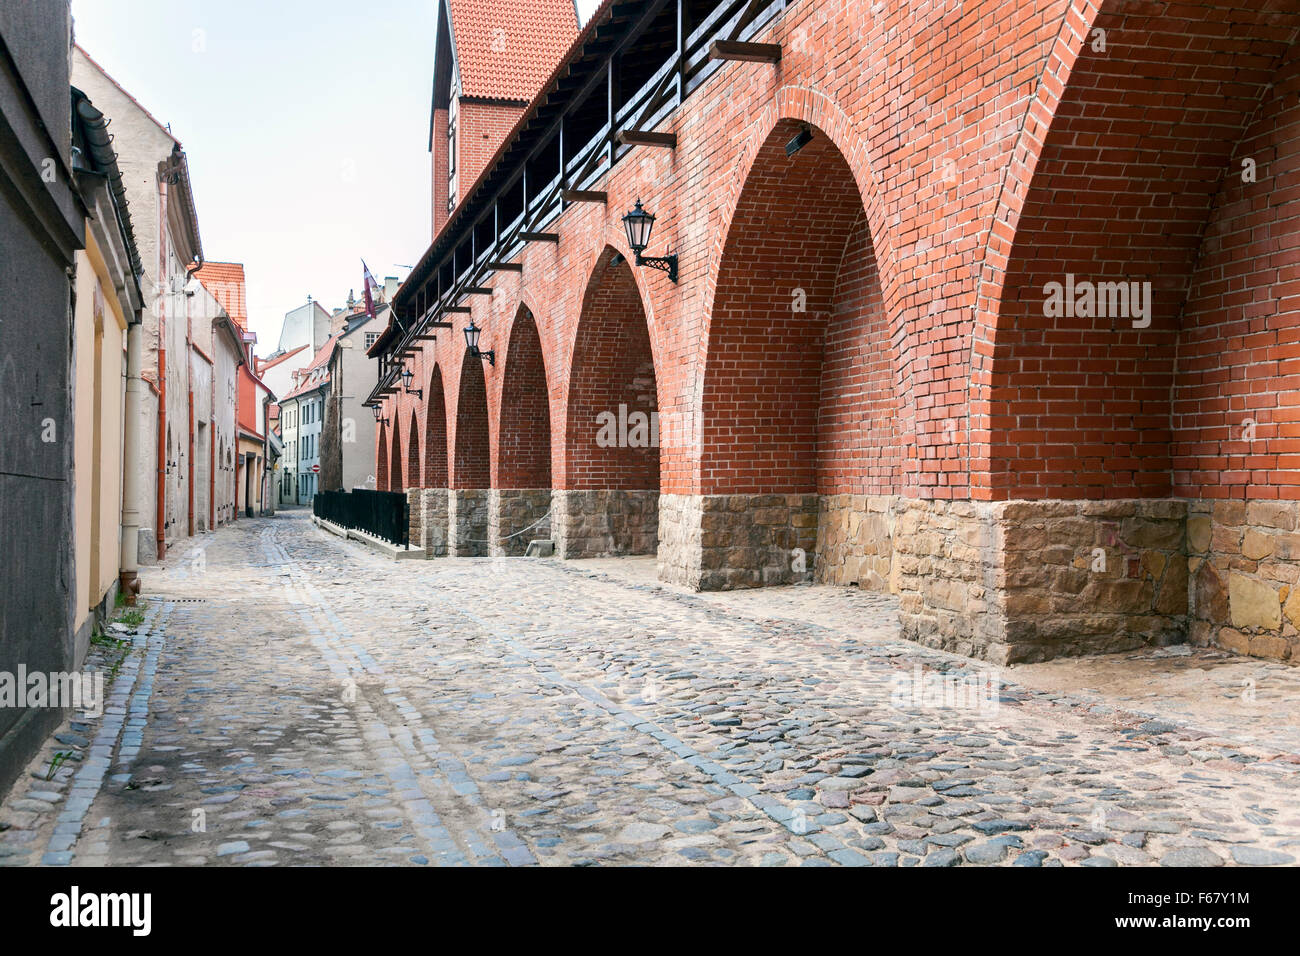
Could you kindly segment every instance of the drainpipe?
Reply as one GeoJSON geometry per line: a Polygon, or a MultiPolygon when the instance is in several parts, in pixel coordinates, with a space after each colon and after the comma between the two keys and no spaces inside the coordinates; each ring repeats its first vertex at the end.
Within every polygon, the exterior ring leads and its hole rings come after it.
{"type": "Polygon", "coordinates": [[[121,525],[119,564],[119,588],[128,605],[134,605],[141,586],[138,571],[138,535],[140,524],[140,502],[141,482],[136,465],[139,455],[143,385],[141,377],[143,325],[138,313],[128,327],[127,377],[124,414],[125,422],[123,452],[123,503],[121,525]]]}

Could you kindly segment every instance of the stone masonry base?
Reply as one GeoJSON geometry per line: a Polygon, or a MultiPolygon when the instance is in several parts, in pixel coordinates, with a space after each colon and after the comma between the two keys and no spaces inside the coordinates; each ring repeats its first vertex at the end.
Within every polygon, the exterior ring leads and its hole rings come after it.
{"type": "Polygon", "coordinates": [[[553,492],[549,489],[490,489],[489,497],[487,536],[489,540],[489,551],[492,556],[517,556],[525,554],[528,544],[533,539],[551,539],[551,520],[549,516],[553,492]]]}
{"type": "Polygon", "coordinates": [[[657,491],[603,489],[599,490],[554,490],[551,494],[551,528],[557,558],[577,558],[625,555],[655,554],[658,531],[660,496],[657,491]]]}
{"type": "Polygon", "coordinates": [[[1099,653],[1185,641],[1188,634],[1187,504],[1178,500],[951,502],[859,495],[663,495],[660,504],[659,578],[706,591],[813,580],[833,584],[852,584],[898,594],[903,636],[923,644],[1001,663],[1042,660],[1058,656],[1099,653]]]}
{"type": "Polygon", "coordinates": [[[489,489],[451,489],[448,493],[448,525],[447,554],[460,557],[481,557],[489,555],[488,534],[489,489]]]}
{"type": "Polygon", "coordinates": [[[448,488],[435,489],[408,489],[407,494],[410,510],[410,542],[412,547],[423,548],[427,557],[442,557],[448,555],[448,517],[449,497],[448,488]]]}
{"type": "Polygon", "coordinates": [[[975,502],[908,499],[896,496],[774,494],[697,496],[620,491],[464,490],[411,491],[413,537],[432,555],[523,555],[529,540],[551,537],[561,558],[656,553],[660,580],[706,591],[811,582],[862,587],[897,594],[904,638],[1002,664],[1190,642],[1263,658],[1300,662],[1300,502],[1157,499],[975,502]],[[549,504],[551,517],[523,535],[509,536],[544,517],[549,504]]]}

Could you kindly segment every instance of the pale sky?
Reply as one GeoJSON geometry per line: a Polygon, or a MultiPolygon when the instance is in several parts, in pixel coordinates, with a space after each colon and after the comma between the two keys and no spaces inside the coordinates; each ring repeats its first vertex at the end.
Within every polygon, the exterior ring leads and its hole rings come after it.
{"type": "MultiPolygon", "coordinates": [[[[429,245],[431,224],[428,137],[437,0],[72,0],[77,43],[180,140],[188,155],[205,258],[245,263],[250,322],[262,355],[274,350],[284,312],[304,303],[308,294],[330,309],[344,305],[350,288],[361,298],[362,257],[380,282],[390,274],[403,278],[429,245]]],[[[599,2],[578,0],[584,23],[599,2]]]]}

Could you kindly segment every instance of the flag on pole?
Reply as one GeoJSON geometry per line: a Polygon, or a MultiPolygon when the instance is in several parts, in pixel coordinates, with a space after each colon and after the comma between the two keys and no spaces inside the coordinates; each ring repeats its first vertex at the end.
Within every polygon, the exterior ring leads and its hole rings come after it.
{"type": "Polygon", "coordinates": [[[362,258],[363,270],[363,280],[365,312],[368,316],[375,317],[374,298],[372,290],[379,286],[362,258]]]}

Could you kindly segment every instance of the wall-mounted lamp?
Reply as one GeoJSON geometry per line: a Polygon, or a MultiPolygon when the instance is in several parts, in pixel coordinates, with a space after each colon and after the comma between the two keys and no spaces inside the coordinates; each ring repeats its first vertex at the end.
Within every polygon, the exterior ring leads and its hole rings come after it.
{"type": "Polygon", "coordinates": [[[388,425],[388,420],[383,417],[381,406],[377,404],[371,406],[376,423],[386,426],[388,425]]]}
{"type": "Polygon", "coordinates": [[[414,377],[410,369],[406,368],[401,372],[400,376],[403,382],[404,389],[405,393],[409,395],[413,394],[422,400],[422,389],[414,389],[410,388],[410,384],[414,377]]]}
{"type": "Polygon", "coordinates": [[[648,245],[655,217],[643,209],[641,201],[637,199],[634,209],[622,217],[629,245],[634,252],[636,265],[645,266],[667,272],[671,281],[676,282],[678,278],[678,260],[676,254],[660,257],[646,257],[641,254],[648,245]]]}
{"type": "Polygon", "coordinates": [[[475,325],[471,317],[470,324],[464,330],[469,355],[486,359],[490,365],[495,366],[495,350],[481,351],[478,345],[481,330],[475,325]]]}
{"type": "Polygon", "coordinates": [[[800,130],[787,144],[785,148],[788,157],[792,157],[813,139],[811,129],[808,125],[804,125],[800,130]]]}

